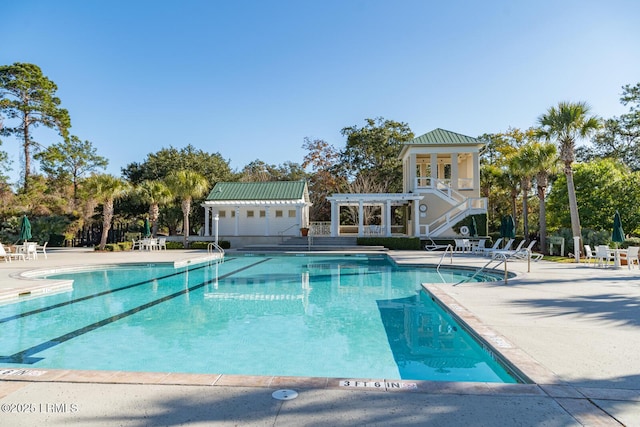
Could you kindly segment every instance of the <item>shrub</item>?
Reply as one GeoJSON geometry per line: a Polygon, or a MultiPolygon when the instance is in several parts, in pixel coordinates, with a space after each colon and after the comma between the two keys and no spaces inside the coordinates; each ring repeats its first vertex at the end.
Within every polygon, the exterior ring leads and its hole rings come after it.
{"type": "MultiPolygon", "coordinates": [[[[193,249],[207,249],[209,244],[212,242],[199,241],[195,241],[190,243],[190,248],[193,249]]],[[[229,241],[218,240],[218,245],[223,249],[228,249],[232,246],[231,245],[229,241]]]]}

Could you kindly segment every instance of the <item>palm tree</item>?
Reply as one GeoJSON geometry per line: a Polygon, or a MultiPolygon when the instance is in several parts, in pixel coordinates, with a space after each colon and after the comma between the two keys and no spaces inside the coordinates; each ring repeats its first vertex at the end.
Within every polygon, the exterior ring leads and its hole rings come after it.
{"type": "Polygon", "coordinates": [[[510,172],[513,177],[520,180],[520,189],[522,193],[522,207],[523,227],[524,239],[528,238],[529,233],[528,218],[528,197],[531,186],[531,180],[533,173],[533,164],[528,152],[526,149],[527,145],[523,145],[516,153],[509,157],[508,163],[510,172]]]}
{"type": "Polygon", "coordinates": [[[527,172],[527,176],[535,176],[536,192],[540,202],[539,213],[539,223],[540,247],[542,252],[546,254],[546,208],[545,204],[546,194],[546,190],[548,185],[549,177],[559,172],[557,150],[555,144],[533,142],[522,147],[519,152],[519,156],[527,172]]]}
{"type": "Polygon", "coordinates": [[[149,204],[149,219],[152,224],[152,236],[157,238],[159,212],[160,210],[159,206],[171,201],[173,197],[171,191],[163,181],[157,180],[145,180],[136,187],[136,193],[142,202],[149,204]]]}
{"type": "MultiPolygon", "coordinates": [[[[559,145],[560,153],[560,159],[564,166],[564,170],[567,180],[567,187],[571,220],[571,224],[573,236],[581,237],[581,229],[574,183],[573,178],[572,165],[575,159],[575,148],[576,140],[587,137],[600,127],[600,122],[598,118],[589,115],[590,107],[584,102],[573,103],[567,102],[560,102],[557,107],[552,107],[544,114],[539,117],[538,121],[540,125],[539,135],[549,140],[555,139],[559,145]]],[[[581,243],[578,248],[574,248],[576,254],[580,254],[581,243]]]]}
{"type": "Polygon", "coordinates": [[[93,175],[85,181],[86,188],[90,193],[94,199],[103,204],[103,226],[99,249],[104,250],[114,213],[114,201],[121,198],[127,194],[130,189],[130,185],[125,181],[112,175],[106,174],[100,174],[98,175],[93,175]]]}
{"type": "Polygon", "coordinates": [[[172,173],[167,176],[166,181],[167,185],[175,197],[181,199],[181,203],[183,215],[183,239],[184,247],[188,249],[189,223],[189,215],[191,207],[191,202],[194,197],[201,197],[209,188],[208,180],[202,175],[196,172],[185,170],[181,170],[172,173]]]}

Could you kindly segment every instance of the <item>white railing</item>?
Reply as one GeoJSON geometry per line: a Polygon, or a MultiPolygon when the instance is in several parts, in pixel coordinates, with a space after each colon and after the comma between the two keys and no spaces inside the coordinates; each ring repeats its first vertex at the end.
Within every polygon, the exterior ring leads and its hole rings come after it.
{"type": "Polygon", "coordinates": [[[431,236],[444,228],[450,228],[453,223],[458,221],[462,215],[466,216],[473,210],[477,210],[486,212],[487,206],[487,198],[469,198],[454,206],[447,211],[435,220],[428,224],[424,225],[420,225],[420,233],[423,235],[431,236]]]}
{"type": "Polygon", "coordinates": [[[331,221],[310,221],[310,227],[309,234],[317,236],[331,236],[331,221]]]}
{"type": "MultiPolygon", "coordinates": [[[[459,201],[461,201],[467,197],[461,194],[456,190],[452,188],[451,181],[450,179],[440,179],[429,177],[417,177],[415,180],[415,185],[416,189],[430,189],[434,190],[436,189],[450,198],[459,201]]],[[[473,179],[469,178],[458,178],[458,189],[469,190],[473,189],[473,179]]]]}

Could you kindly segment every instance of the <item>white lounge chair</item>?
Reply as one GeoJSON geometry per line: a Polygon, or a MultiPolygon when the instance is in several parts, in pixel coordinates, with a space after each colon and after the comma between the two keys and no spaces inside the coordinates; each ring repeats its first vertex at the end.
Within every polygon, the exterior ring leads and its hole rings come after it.
{"type": "Polygon", "coordinates": [[[498,250],[499,246],[503,240],[503,238],[498,238],[494,244],[491,248],[484,248],[482,252],[485,255],[489,256],[491,253],[491,251],[498,250]]]}
{"type": "Polygon", "coordinates": [[[512,246],[515,240],[516,239],[509,239],[505,245],[502,249],[493,249],[493,248],[488,251],[488,255],[491,257],[493,257],[495,252],[506,251],[507,251],[511,250],[511,246],[512,246]]]}
{"type": "Polygon", "coordinates": [[[445,249],[450,245],[446,244],[437,244],[430,238],[428,239],[430,243],[425,244],[424,249],[428,251],[433,251],[441,249],[445,249]]]}
{"type": "MultiPolygon", "coordinates": [[[[525,241],[524,239],[519,243],[516,249],[509,249],[509,248],[513,242],[512,239],[507,244],[504,249],[496,250],[491,253],[492,259],[499,255],[503,255],[507,257],[514,257],[521,250],[524,245],[525,241]]],[[[530,249],[536,241],[534,239],[528,248],[530,249]]]]}
{"type": "Polygon", "coordinates": [[[13,258],[14,259],[19,259],[26,260],[25,255],[24,253],[18,253],[8,252],[0,242],[0,257],[2,257],[5,261],[6,262],[11,262],[13,258]]]}

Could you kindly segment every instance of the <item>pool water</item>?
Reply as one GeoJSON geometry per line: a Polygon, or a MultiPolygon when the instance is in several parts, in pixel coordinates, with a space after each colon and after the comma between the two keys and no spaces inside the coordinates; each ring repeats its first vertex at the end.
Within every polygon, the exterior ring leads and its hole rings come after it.
{"type": "Polygon", "coordinates": [[[176,269],[167,265],[131,265],[47,276],[51,278],[73,278],[74,291],[24,300],[0,307],[0,366],[9,367],[141,371],[321,377],[495,382],[517,382],[514,378],[422,291],[421,282],[455,282],[472,273],[451,271],[444,273],[422,268],[397,266],[383,257],[333,256],[237,256],[220,263],[176,269]]]}

